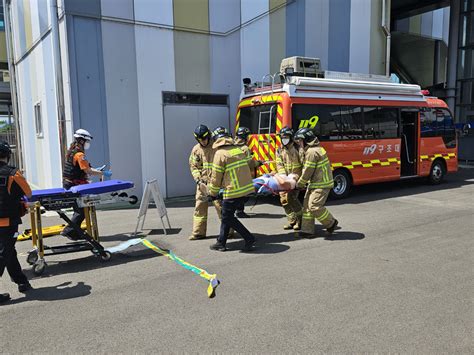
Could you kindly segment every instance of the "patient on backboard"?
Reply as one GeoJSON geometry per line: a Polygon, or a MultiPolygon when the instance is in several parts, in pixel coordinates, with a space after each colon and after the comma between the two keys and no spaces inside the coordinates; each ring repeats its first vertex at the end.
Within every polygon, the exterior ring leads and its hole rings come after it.
{"type": "Polygon", "coordinates": [[[257,194],[267,195],[276,194],[287,191],[292,190],[296,188],[296,183],[299,178],[299,176],[295,174],[283,175],[285,174],[265,174],[257,178],[253,179],[253,183],[257,194]]]}

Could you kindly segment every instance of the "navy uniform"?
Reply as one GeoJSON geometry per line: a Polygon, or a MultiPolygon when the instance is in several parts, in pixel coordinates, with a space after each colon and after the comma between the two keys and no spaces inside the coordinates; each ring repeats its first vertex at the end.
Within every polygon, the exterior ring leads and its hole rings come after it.
{"type": "MultiPolygon", "coordinates": [[[[21,218],[26,212],[26,208],[22,200],[23,196],[31,197],[31,189],[19,170],[7,164],[11,156],[11,149],[7,142],[0,142],[0,277],[2,276],[6,268],[13,282],[17,283],[19,292],[25,292],[31,288],[26,276],[23,272],[19,263],[15,246],[18,234],[18,227],[21,223],[21,218]]],[[[7,294],[0,294],[0,303],[8,301],[11,297],[7,294]]]]}

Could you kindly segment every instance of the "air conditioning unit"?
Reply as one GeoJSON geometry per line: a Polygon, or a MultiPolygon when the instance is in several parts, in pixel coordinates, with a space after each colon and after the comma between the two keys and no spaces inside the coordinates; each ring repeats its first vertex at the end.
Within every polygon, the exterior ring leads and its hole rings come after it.
{"type": "Polygon", "coordinates": [[[280,70],[281,73],[288,76],[293,76],[316,77],[323,77],[324,73],[321,69],[321,64],[319,58],[315,58],[303,57],[293,56],[295,57],[284,58],[281,63],[280,70]]]}

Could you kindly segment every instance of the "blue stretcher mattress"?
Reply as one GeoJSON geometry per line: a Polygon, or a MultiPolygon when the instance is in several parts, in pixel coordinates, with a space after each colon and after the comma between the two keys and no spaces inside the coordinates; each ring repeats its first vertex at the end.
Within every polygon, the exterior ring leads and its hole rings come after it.
{"type": "Polygon", "coordinates": [[[101,194],[108,193],[133,188],[134,186],[133,182],[128,181],[114,180],[107,181],[99,182],[75,186],[70,189],[71,192],[80,194],[81,195],[101,194]]]}
{"type": "Polygon", "coordinates": [[[36,190],[32,191],[32,197],[28,199],[28,201],[33,202],[37,202],[40,198],[45,197],[63,196],[71,193],[63,188],[55,188],[53,189],[36,190]]]}
{"type": "Polygon", "coordinates": [[[128,189],[134,187],[133,182],[129,181],[114,180],[105,181],[75,186],[68,190],[63,189],[65,188],[56,188],[52,189],[36,190],[32,192],[32,197],[27,201],[34,202],[44,197],[59,197],[61,196],[66,197],[69,195],[77,194],[82,196],[86,195],[97,194],[102,194],[114,192],[128,189]]]}

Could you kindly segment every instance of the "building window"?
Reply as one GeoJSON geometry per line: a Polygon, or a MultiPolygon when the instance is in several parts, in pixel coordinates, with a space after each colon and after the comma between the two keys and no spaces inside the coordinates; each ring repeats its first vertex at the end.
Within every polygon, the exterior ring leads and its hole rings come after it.
{"type": "Polygon", "coordinates": [[[43,123],[41,109],[41,103],[39,102],[34,106],[35,124],[36,132],[36,136],[39,138],[43,138],[43,123]]]}

